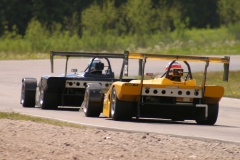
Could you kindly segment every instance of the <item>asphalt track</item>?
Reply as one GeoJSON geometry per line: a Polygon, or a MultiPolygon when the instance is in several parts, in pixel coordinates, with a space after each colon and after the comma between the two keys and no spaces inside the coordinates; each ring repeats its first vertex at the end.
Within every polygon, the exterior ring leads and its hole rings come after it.
{"type": "MultiPolygon", "coordinates": [[[[173,122],[169,120],[155,119],[146,119],[134,120],[130,122],[122,122],[114,121],[108,118],[103,117],[97,118],[91,118],[85,117],[83,113],[76,110],[63,109],[55,110],[42,110],[39,108],[23,108],[20,104],[21,78],[26,77],[35,77],[38,81],[42,75],[57,75],[64,73],[65,65],[65,60],[55,60],[54,73],[50,72],[50,60],[16,60],[0,61],[0,71],[1,75],[0,82],[0,111],[15,112],[31,115],[56,119],[92,126],[114,129],[121,130],[145,132],[150,132],[187,137],[212,139],[238,143],[240,143],[240,100],[237,99],[223,98],[220,103],[220,109],[217,123],[213,126],[204,126],[196,125],[195,121],[173,122]]],[[[146,68],[146,72],[151,73],[162,73],[168,61],[152,61],[152,63],[147,63],[146,68]]],[[[84,70],[88,63],[88,59],[76,59],[74,60],[69,60],[69,70],[76,67],[79,71],[84,70]]],[[[240,56],[231,56],[230,70],[240,70],[240,56]]],[[[137,75],[138,71],[138,61],[130,60],[129,67],[129,75],[137,75]]],[[[122,61],[117,60],[113,60],[112,64],[115,75],[119,74],[122,61]]],[[[204,65],[203,63],[191,63],[192,71],[203,71],[204,65]]],[[[211,63],[208,69],[210,71],[218,71],[223,69],[222,64],[215,64],[211,63]]]]}

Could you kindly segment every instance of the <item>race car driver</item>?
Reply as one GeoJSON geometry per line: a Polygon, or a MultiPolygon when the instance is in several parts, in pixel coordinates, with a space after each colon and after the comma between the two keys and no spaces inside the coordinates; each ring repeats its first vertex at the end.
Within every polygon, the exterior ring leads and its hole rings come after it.
{"type": "MultiPolygon", "coordinates": [[[[165,78],[171,79],[169,80],[181,82],[181,78],[183,75],[183,70],[181,64],[176,61],[172,64],[167,77],[165,78]]],[[[166,66],[165,71],[167,71],[171,62],[169,62],[166,66]]]]}

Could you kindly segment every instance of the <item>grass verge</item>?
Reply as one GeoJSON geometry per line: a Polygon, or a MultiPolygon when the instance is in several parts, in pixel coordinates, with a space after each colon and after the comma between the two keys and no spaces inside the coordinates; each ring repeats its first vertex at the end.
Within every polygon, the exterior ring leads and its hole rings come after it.
{"type": "Polygon", "coordinates": [[[0,60],[19,59],[41,59],[48,58],[51,50],[58,51],[87,51],[92,52],[94,51],[99,52],[103,51],[112,52],[122,52],[125,50],[144,53],[169,54],[180,55],[239,55],[240,51],[240,40],[237,35],[238,35],[239,31],[231,31],[234,29],[223,27],[216,29],[185,29],[180,36],[178,31],[162,33],[162,32],[151,34],[142,33],[141,35],[137,34],[121,36],[117,36],[109,33],[103,33],[101,32],[93,36],[89,33],[84,33],[82,37],[75,35],[71,36],[66,32],[57,31],[51,35],[50,35],[39,26],[39,30],[35,28],[37,24],[32,24],[34,33],[28,33],[24,37],[7,32],[6,34],[0,37],[0,60]]]}
{"type": "Polygon", "coordinates": [[[0,119],[4,119],[17,120],[22,120],[35,122],[48,124],[67,127],[80,128],[78,129],[91,128],[89,127],[83,126],[79,124],[64,122],[62,121],[49,119],[45,118],[35,117],[27,115],[23,115],[18,113],[12,112],[0,112],[0,119]]]}
{"type": "MultiPolygon", "coordinates": [[[[224,87],[225,89],[224,96],[227,97],[236,98],[240,98],[240,71],[230,71],[229,73],[229,77],[228,82],[226,82],[222,81],[223,73],[224,72],[208,72],[207,75],[207,79],[206,84],[209,85],[219,85],[224,87]]],[[[204,73],[197,72],[195,73],[193,73],[193,75],[199,85],[201,85],[200,84],[202,80],[202,74],[204,73]]]]}

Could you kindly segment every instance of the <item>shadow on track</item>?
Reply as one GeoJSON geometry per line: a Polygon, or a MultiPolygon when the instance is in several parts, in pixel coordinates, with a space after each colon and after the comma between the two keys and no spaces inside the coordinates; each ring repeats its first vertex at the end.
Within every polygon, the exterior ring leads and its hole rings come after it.
{"type": "MultiPolygon", "coordinates": [[[[142,118],[138,119],[134,118],[132,120],[128,121],[119,121],[117,122],[128,123],[135,123],[156,124],[167,124],[172,125],[170,124],[175,125],[175,124],[180,125],[190,125],[190,126],[192,125],[202,127],[200,126],[209,127],[218,127],[235,128],[240,128],[240,127],[234,126],[218,125],[217,124],[213,125],[201,125],[197,124],[194,120],[176,121],[173,121],[169,119],[162,119],[158,118],[160,119],[154,118],[142,118]]],[[[106,120],[110,120],[114,121],[110,118],[106,118],[106,120]]],[[[102,117],[100,118],[104,118],[106,117],[102,117]]]]}

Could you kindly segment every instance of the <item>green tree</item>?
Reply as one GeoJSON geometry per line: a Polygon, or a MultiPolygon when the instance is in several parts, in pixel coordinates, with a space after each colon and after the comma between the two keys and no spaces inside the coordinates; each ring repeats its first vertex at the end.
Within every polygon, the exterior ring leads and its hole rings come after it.
{"type": "Polygon", "coordinates": [[[12,26],[16,26],[18,31],[21,35],[24,35],[25,33],[26,28],[28,24],[28,23],[32,17],[33,12],[32,11],[32,4],[33,6],[32,0],[1,0],[0,5],[0,34],[1,36],[4,32],[4,28],[8,30],[9,31],[14,31],[11,29],[16,28],[12,26]]]}
{"type": "Polygon", "coordinates": [[[113,30],[115,29],[115,25],[114,23],[117,19],[117,11],[114,5],[114,1],[112,0],[106,0],[104,4],[101,6],[96,3],[95,3],[88,8],[83,11],[82,14],[81,18],[82,20],[83,32],[87,33],[91,36],[93,36],[97,34],[98,33],[105,33],[110,31],[108,30],[113,30]]]}
{"type": "Polygon", "coordinates": [[[30,22],[26,31],[26,35],[25,35],[24,39],[28,41],[31,47],[29,50],[31,52],[37,52],[42,50],[42,48],[40,47],[44,46],[44,43],[47,38],[48,38],[49,34],[46,30],[41,24],[40,22],[35,19],[32,19],[30,22]]]}
{"type": "MultiPolygon", "coordinates": [[[[218,1],[220,0],[174,0],[179,2],[182,4],[182,8],[181,12],[183,16],[182,17],[181,21],[184,22],[186,21],[187,23],[186,24],[188,28],[207,28],[208,26],[212,28],[216,28],[220,26],[220,18],[217,12],[218,6],[218,1]]],[[[224,0],[226,1],[228,0],[224,0]]]]}
{"type": "Polygon", "coordinates": [[[218,12],[219,14],[221,19],[221,23],[224,24],[228,25],[233,23],[238,22],[240,21],[240,1],[238,0],[219,0],[218,5],[218,12]]]}

